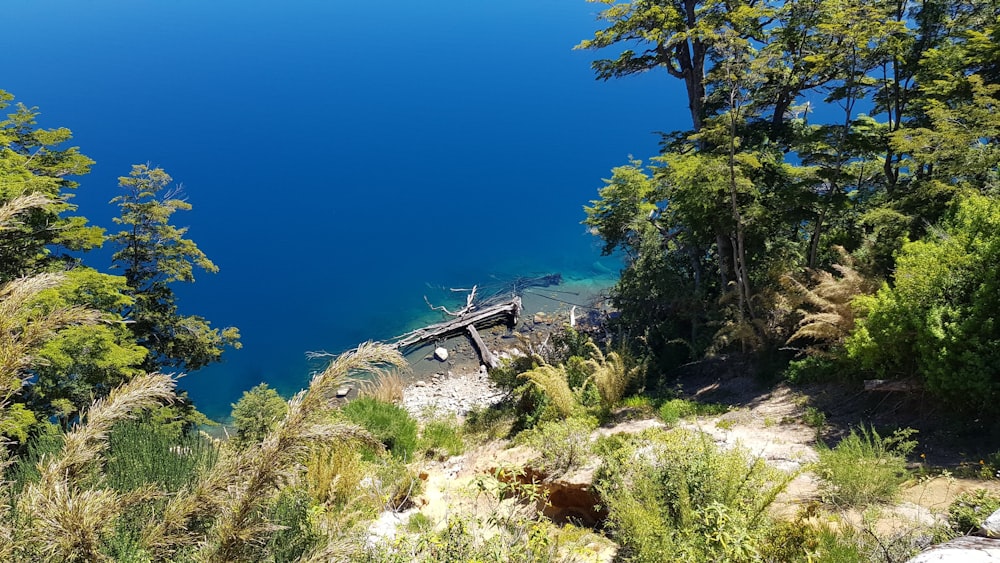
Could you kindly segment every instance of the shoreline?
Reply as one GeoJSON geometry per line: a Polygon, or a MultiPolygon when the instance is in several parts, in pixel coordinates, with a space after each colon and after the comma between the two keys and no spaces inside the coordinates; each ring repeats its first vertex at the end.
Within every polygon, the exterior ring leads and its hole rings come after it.
{"type": "MultiPolygon", "coordinates": [[[[422,419],[434,414],[445,415],[452,414],[462,418],[473,408],[490,406],[502,400],[506,395],[492,383],[475,349],[466,335],[455,335],[414,349],[405,356],[411,369],[404,377],[405,385],[402,406],[415,417],[422,419]],[[443,346],[448,352],[447,360],[442,361],[434,357],[434,349],[443,346]]],[[[555,286],[527,288],[522,296],[523,310],[514,327],[499,325],[480,331],[484,341],[492,352],[500,357],[523,353],[521,338],[546,340],[550,334],[569,322],[572,314],[580,323],[588,318],[591,312],[599,315],[608,309],[603,293],[615,283],[611,278],[593,278],[584,280],[568,280],[555,286]]]]}

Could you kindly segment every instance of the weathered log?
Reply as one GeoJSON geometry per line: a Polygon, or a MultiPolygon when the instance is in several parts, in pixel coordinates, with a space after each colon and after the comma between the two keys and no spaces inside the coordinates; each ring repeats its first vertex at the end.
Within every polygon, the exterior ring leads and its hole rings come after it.
{"type": "Polygon", "coordinates": [[[474,325],[469,325],[466,329],[470,336],[474,345],[478,351],[481,361],[490,369],[496,368],[497,360],[496,358],[489,349],[481,337],[474,325]]]}
{"type": "Polygon", "coordinates": [[[470,326],[487,326],[495,323],[499,320],[505,320],[511,325],[515,324],[521,310],[521,298],[516,296],[508,302],[472,311],[460,317],[421,328],[401,336],[391,346],[397,349],[405,349],[425,341],[440,338],[464,331],[470,326]]]}
{"type": "Polygon", "coordinates": [[[922,389],[922,387],[918,382],[911,380],[886,380],[879,379],[875,380],[864,380],[864,388],[866,391],[885,392],[910,392],[922,389]]]}

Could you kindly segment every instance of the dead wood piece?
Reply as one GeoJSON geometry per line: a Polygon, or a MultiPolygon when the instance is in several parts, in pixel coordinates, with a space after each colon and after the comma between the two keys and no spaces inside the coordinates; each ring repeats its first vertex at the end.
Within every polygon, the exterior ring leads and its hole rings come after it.
{"type": "MultiPolygon", "coordinates": [[[[474,302],[477,289],[477,285],[474,285],[467,297],[466,306],[459,310],[454,312],[450,311],[443,306],[435,306],[430,303],[425,295],[424,299],[428,306],[433,310],[439,310],[450,316],[460,317],[470,312],[475,309],[474,302]]],[[[451,291],[470,291],[468,290],[451,288],[451,291]]]]}
{"type": "Polygon", "coordinates": [[[922,387],[918,382],[911,380],[886,380],[878,379],[876,380],[864,380],[864,387],[865,391],[885,392],[910,392],[922,389],[922,387]]]}
{"type": "Polygon", "coordinates": [[[463,331],[468,327],[477,325],[484,326],[494,323],[499,320],[505,320],[510,324],[515,324],[521,309],[521,301],[519,297],[514,297],[511,301],[477,310],[471,311],[460,317],[421,328],[401,336],[391,346],[397,349],[404,349],[428,340],[439,338],[463,331]]]}
{"type": "Polygon", "coordinates": [[[474,325],[469,325],[466,329],[470,336],[479,354],[481,361],[490,369],[496,368],[497,360],[482,339],[474,325]]]}

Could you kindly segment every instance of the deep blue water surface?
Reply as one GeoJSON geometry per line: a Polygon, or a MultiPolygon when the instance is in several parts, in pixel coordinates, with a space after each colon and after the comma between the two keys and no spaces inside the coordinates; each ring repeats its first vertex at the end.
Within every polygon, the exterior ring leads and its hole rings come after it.
{"type": "MultiPolygon", "coordinates": [[[[145,162],[165,168],[184,187],[194,210],[175,219],[222,270],[178,291],[183,312],[204,315],[216,326],[236,325],[242,330],[244,349],[225,353],[225,362],[189,375],[182,383],[209,416],[224,416],[242,391],[263,380],[288,393],[305,384],[309,368],[303,354],[309,350],[340,351],[366,339],[390,337],[417,323],[428,312],[422,297],[434,286],[466,286],[498,276],[554,272],[581,279],[600,274],[598,242],[581,227],[582,206],[593,197],[612,167],[656,153],[657,131],[688,127],[683,91],[662,72],[606,83],[595,81],[589,64],[594,54],[570,49],[597,29],[597,5],[578,0],[362,0],[6,0],[0,8],[1,88],[42,110],[40,125],[71,128],[82,151],[97,161],[92,173],[80,179],[79,213],[112,230],[117,177],[128,173],[131,164],[145,162]]],[[[107,270],[108,251],[88,256],[90,265],[107,270]]]]}

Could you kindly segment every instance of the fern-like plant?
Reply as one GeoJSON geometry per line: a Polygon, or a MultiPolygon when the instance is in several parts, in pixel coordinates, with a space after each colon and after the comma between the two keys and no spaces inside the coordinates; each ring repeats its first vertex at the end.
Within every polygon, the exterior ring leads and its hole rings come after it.
{"type": "Polygon", "coordinates": [[[816,344],[806,348],[807,353],[815,355],[830,347],[841,343],[854,327],[855,316],[852,302],[856,296],[872,292],[870,284],[854,267],[853,259],[841,246],[834,247],[840,256],[840,263],[832,265],[837,274],[824,270],[810,270],[808,274],[811,281],[808,286],[788,275],[782,277],[782,282],[798,299],[801,304],[798,312],[802,317],[795,332],[788,338],[787,343],[803,340],[807,340],[816,344]]]}
{"type": "Polygon", "coordinates": [[[566,371],[564,366],[541,365],[520,375],[538,387],[546,396],[562,418],[568,418],[580,407],[579,403],[569,385],[566,371]]]}

